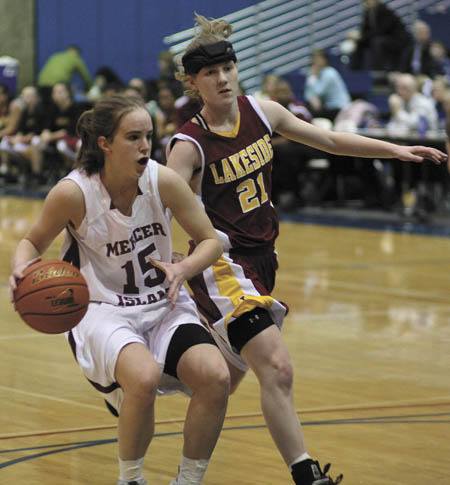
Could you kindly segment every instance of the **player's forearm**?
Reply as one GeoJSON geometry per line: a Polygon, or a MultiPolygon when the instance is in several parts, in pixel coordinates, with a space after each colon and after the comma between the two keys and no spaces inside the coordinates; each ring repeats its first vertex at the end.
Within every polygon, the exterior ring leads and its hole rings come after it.
{"type": "Polygon", "coordinates": [[[214,263],[221,255],[223,251],[221,243],[215,238],[205,239],[197,244],[193,252],[179,264],[184,265],[184,270],[187,279],[188,279],[198,274],[214,263]]]}
{"type": "Polygon", "coordinates": [[[331,133],[331,138],[333,143],[330,152],[339,155],[356,156],[370,158],[376,157],[381,158],[396,158],[399,147],[395,144],[379,140],[350,133],[331,133]]]}
{"type": "Polygon", "coordinates": [[[27,262],[31,260],[40,256],[39,252],[33,244],[28,239],[24,238],[19,242],[11,261],[11,265],[13,269],[19,265],[27,262]]]}

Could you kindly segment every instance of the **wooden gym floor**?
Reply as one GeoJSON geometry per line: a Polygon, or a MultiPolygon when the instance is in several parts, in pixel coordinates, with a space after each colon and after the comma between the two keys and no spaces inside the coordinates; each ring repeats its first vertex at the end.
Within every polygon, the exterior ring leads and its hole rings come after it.
{"type": "MultiPolygon", "coordinates": [[[[309,451],[323,462],[333,462],[332,471],[345,473],[344,483],[350,485],[450,485],[450,239],[385,231],[283,222],[278,245],[280,264],[276,296],[289,303],[290,309],[283,331],[295,368],[295,399],[303,424],[309,451]]],[[[77,484],[112,485],[117,477],[115,420],[105,409],[100,395],[83,378],[63,336],[48,336],[32,331],[19,318],[8,301],[7,283],[10,257],[17,243],[41,207],[42,201],[2,196],[0,200],[0,483],[35,485],[77,484]]],[[[257,381],[250,373],[230,401],[225,425],[205,479],[205,485],[278,485],[290,483],[289,475],[269,436],[260,412],[257,381]]],[[[156,435],[146,457],[145,470],[149,484],[168,484],[176,474],[182,443],[182,426],[187,400],[182,395],[158,398],[156,435]]],[[[177,250],[184,249],[184,238],[176,231],[177,250]]],[[[57,256],[58,250],[56,243],[46,257],[57,256]]]]}

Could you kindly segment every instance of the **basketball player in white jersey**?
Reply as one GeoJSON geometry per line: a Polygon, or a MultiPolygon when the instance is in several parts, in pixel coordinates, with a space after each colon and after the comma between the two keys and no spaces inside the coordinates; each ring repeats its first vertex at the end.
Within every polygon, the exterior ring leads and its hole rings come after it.
{"type": "Polygon", "coordinates": [[[141,100],[123,96],[114,96],[100,101],[80,117],[78,129],[82,144],[75,169],[49,192],[40,215],[27,234],[19,243],[12,261],[13,268],[10,285],[13,292],[26,266],[44,252],[62,230],[66,230],[63,258],[79,267],[88,282],[91,303],[83,320],[67,334],[75,357],[88,380],[103,394],[111,411],[118,415],[119,485],[141,485],[146,483],[143,477],[143,459],[154,432],[154,404],[156,393],[181,388],[191,395],[184,428],[184,448],[178,475],[172,484],[200,484],[222,427],[229,390],[229,374],[226,363],[207,330],[200,324],[195,306],[182,285],[185,280],[204,270],[220,256],[222,249],[211,223],[187,184],[175,172],[149,159],[152,122],[141,100]],[[169,211],[197,244],[189,258],[171,264],[172,250],[169,211]]]}

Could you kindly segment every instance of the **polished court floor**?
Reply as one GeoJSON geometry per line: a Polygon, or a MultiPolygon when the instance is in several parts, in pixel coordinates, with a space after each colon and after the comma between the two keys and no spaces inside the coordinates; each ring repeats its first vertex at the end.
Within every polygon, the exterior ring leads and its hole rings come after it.
{"type": "MultiPolygon", "coordinates": [[[[331,461],[335,472],[343,472],[345,485],[450,485],[450,238],[380,230],[318,225],[311,220],[307,223],[282,223],[278,246],[280,265],[276,295],[291,306],[283,331],[295,368],[295,397],[310,452],[324,463],[331,461]]],[[[112,485],[117,477],[115,420],[105,409],[101,398],[82,376],[63,337],[43,335],[31,330],[19,318],[8,301],[7,282],[10,255],[41,207],[42,201],[2,196],[0,204],[0,483],[35,485],[77,484],[112,485]]],[[[289,475],[269,436],[260,412],[256,378],[250,373],[230,401],[225,425],[205,479],[205,485],[280,485],[290,483],[289,475]]],[[[181,395],[158,399],[156,435],[146,457],[145,470],[149,484],[168,484],[176,474],[182,443],[181,433],[187,400],[181,395]]],[[[176,230],[176,249],[184,249],[184,237],[176,230]]],[[[46,255],[52,257],[58,255],[58,243],[46,255]]]]}

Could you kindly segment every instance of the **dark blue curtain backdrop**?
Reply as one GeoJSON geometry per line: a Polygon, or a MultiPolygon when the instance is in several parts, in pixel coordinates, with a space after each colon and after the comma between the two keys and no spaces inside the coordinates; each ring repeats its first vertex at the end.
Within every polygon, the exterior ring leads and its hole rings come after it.
{"type": "Polygon", "coordinates": [[[227,0],[226,2],[210,0],[36,0],[37,22],[37,65],[38,71],[51,54],[64,48],[71,44],[76,44],[81,48],[83,56],[92,74],[100,67],[107,65],[115,71],[126,81],[135,76],[146,78],[156,77],[158,73],[157,58],[159,52],[167,48],[163,42],[163,37],[193,26],[193,16],[195,11],[208,17],[220,17],[257,3],[257,0],[227,0]]]}

